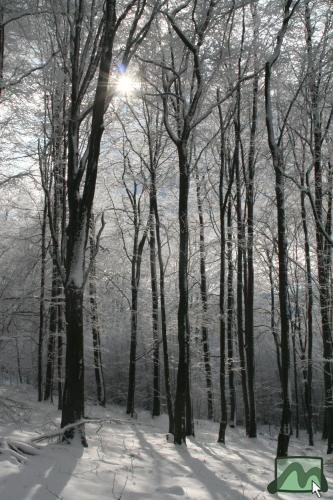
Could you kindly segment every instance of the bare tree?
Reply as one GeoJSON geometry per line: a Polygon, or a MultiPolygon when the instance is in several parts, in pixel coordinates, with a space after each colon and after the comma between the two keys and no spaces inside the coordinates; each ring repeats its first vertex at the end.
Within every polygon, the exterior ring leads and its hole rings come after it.
{"type": "Polygon", "coordinates": [[[277,212],[278,238],[279,280],[280,319],[281,331],[281,371],[282,397],[283,405],[280,432],[278,438],[277,457],[287,456],[289,442],[291,414],[289,395],[289,365],[290,361],[289,346],[289,325],[288,302],[288,272],[287,255],[286,232],[286,216],[284,186],[285,183],[283,151],[281,147],[281,143],[283,128],[278,139],[276,137],[274,129],[271,90],[272,67],[277,60],[280,54],[283,40],[287,30],[289,22],[299,2],[300,1],[284,0],[284,12],[282,25],[277,35],[275,48],[272,55],[267,61],[265,65],[265,97],[266,123],[268,135],[268,141],[272,157],[275,176],[275,185],[277,212]]]}
{"type": "MultiPolygon", "coordinates": [[[[101,406],[105,407],[106,403],[106,394],[104,374],[104,369],[102,359],[99,318],[98,315],[97,288],[96,263],[97,247],[98,243],[96,235],[95,222],[95,217],[92,211],[91,215],[89,240],[90,248],[90,266],[89,289],[90,314],[92,331],[93,351],[94,368],[97,393],[97,401],[101,406]]],[[[102,228],[104,225],[104,215],[102,215],[102,228]]]]}
{"type": "MultiPolygon", "coordinates": [[[[109,78],[112,65],[115,39],[117,31],[126,18],[129,23],[122,56],[122,63],[126,66],[145,37],[156,11],[158,4],[150,12],[146,0],[136,0],[125,4],[122,11],[118,14],[116,0],[107,0],[102,18],[98,16],[99,5],[92,1],[89,9],[85,0],[80,0],[74,5],[70,6],[64,17],[64,22],[69,24],[70,40],[69,53],[70,69],[70,106],[68,118],[68,165],[67,178],[68,200],[68,218],[65,267],[61,265],[58,242],[52,221],[50,225],[53,242],[57,253],[57,263],[64,285],[66,309],[67,340],[66,349],[66,368],[61,427],[78,422],[77,427],[72,427],[64,433],[64,439],[71,440],[78,431],[83,445],[87,445],[84,429],[84,425],[80,423],[84,415],[84,361],[83,338],[83,300],[84,286],[89,274],[85,262],[89,225],[95,191],[101,140],[104,130],[104,116],[110,101],[109,78]],[[83,100],[97,72],[96,89],[92,105],[82,110],[83,100]],[[91,119],[88,129],[88,139],[83,143],[80,128],[91,113],[91,119]],[[89,28],[85,37],[82,28],[84,19],[89,28]]],[[[54,9],[54,17],[56,28],[63,13],[54,9]]],[[[59,35],[59,49],[64,54],[65,48],[59,35]]]]}

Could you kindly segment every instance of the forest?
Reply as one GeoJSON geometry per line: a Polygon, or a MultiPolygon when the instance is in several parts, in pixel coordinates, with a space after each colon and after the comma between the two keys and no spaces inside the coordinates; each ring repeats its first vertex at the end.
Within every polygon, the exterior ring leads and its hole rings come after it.
{"type": "MultiPolygon", "coordinates": [[[[150,499],[236,500],[269,498],[266,485],[274,478],[274,461],[302,455],[323,457],[328,484],[333,488],[333,98],[333,10],[331,0],[0,0],[0,479],[1,500],[150,499]]],[[[289,499],[294,495],[284,493],[278,498],[289,499]]]]}

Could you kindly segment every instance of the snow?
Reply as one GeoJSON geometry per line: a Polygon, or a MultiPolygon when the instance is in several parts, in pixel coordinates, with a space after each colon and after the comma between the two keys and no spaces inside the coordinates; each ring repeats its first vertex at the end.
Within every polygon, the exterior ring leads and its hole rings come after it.
{"type": "MultiPolygon", "coordinates": [[[[86,425],[89,448],[84,449],[76,443],[70,446],[51,443],[42,445],[38,456],[29,456],[26,464],[20,464],[6,455],[0,455],[0,500],[110,500],[114,499],[131,500],[239,500],[244,499],[259,500],[272,498],[266,490],[267,485],[274,477],[274,455],[276,447],[276,430],[271,436],[267,428],[261,430],[257,440],[245,439],[243,429],[227,429],[227,446],[222,446],[216,443],[218,424],[196,420],[196,437],[189,439],[187,447],[177,447],[166,439],[167,420],[165,416],[152,420],[147,412],[138,412],[138,419],[132,420],[125,417],[123,409],[115,406],[105,409],[87,404],[86,416],[113,420],[109,423],[101,424],[95,423],[86,425]]],[[[60,424],[60,414],[52,404],[35,402],[36,393],[26,385],[23,389],[4,386],[0,388],[0,436],[26,442],[41,433],[52,432],[60,424]],[[26,404],[25,418],[19,423],[1,417],[1,401],[5,396],[26,404]]],[[[325,462],[325,444],[317,435],[316,446],[312,449],[306,445],[305,432],[300,440],[292,439],[289,453],[295,455],[322,455],[325,462]]],[[[325,472],[331,491],[333,487],[333,464],[325,463],[325,472]]],[[[279,494],[275,497],[284,500],[300,497],[290,494],[279,494]]],[[[329,490],[327,494],[323,493],[322,498],[333,498],[329,490]]]]}

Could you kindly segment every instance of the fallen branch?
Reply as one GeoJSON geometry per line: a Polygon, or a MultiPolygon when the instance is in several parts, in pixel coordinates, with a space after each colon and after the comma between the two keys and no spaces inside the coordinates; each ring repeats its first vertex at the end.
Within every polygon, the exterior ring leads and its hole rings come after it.
{"type": "Polygon", "coordinates": [[[89,419],[82,419],[79,421],[72,424],[68,424],[68,425],[53,432],[41,435],[31,439],[29,443],[39,443],[46,440],[51,440],[56,438],[60,439],[66,431],[79,427],[85,424],[96,424],[115,423],[119,424],[130,423],[129,421],[124,421],[117,419],[96,419],[93,418],[89,419]]]}
{"type": "Polygon", "coordinates": [[[24,463],[28,460],[26,456],[34,456],[38,454],[38,447],[32,444],[14,440],[4,439],[0,439],[0,455],[8,456],[10,458],[14,458],[20,463],[24,463]]]}
{"type": "MultiPolygon", "coordinates": [[[[93,424],[102,425],[107,424],[130,425],[137,425],[136,423],[129,419],[124,420],[115,418],[100,419],[96,418],[87,418],[66,426],[55,431],[32,438],[30,441],[31,444],[40,443],[44,441],[56,439],[59,441],[66,431],[79,427],[86,424],[93,424]]],[[[140,426],[152,427],[151,425],[140,422],[140,426]]]]}

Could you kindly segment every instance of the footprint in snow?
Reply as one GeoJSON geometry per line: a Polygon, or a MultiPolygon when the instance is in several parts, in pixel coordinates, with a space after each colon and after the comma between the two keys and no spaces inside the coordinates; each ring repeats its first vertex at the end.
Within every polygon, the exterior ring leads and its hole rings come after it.
{"type": "Polygon", "coordinates": [[[171,487],[161,487],[157,489],[156,488],[156,492],[163,493],[165,493],[178,496],[183,496],[185,493],[184,489],[181,487],[177,486],[173,486],[171,487]]]}

